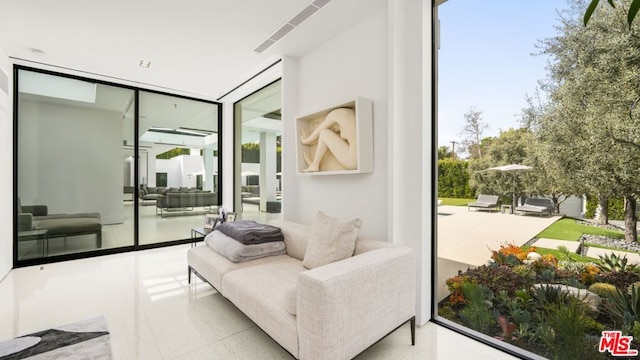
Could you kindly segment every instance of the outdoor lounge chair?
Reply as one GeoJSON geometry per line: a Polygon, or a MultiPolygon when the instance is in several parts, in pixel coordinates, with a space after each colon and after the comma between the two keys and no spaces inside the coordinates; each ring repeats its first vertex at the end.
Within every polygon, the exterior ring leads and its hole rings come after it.
{"type": "Polygon", "coordinates": [[[519,211],[523,215],[530,213],[537,214],[541,216],[551,214],[553,207],[551,200],[544,198],[526,198],[524,204],[515,208],[516,215],[519,211]]]}
{"type": "Polygon", "coordinates": [[[480,194],[475,202],[468,204],[468,209],[470,211],[472,207],[478,210],[484,209],[493,210],[491,209],[499,210],[499,196],[495,195],[484,195],[480,194]]]}

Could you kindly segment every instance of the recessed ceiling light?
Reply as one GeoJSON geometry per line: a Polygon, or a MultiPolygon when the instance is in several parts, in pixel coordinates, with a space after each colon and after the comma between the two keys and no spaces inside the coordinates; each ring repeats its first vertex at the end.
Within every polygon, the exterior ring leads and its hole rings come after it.
{"type": "Polygon", "coordinates": [[[149,68],[151,63],[150,61],[145,60],[141,60],[139,64],[139,66],[146,68],[149,68]]]}

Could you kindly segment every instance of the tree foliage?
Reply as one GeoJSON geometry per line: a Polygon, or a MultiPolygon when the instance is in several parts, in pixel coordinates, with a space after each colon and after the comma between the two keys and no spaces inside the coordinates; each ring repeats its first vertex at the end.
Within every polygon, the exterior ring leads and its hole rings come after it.
{"type": "Polygon", "coordinates": [[[491,171],[486,171],[486,169],[493,167],[510,164],[527,164],[529,143],[532,141],[532,134],[525,129],[510,129],[500,133],[498,137],[493,139],[485,155],[481,158],[470,161],[469,169],[470,171],[470,184],[472,188],[476,189],[477,194],[488,194],[501,196],[505,202],[510,203],[515,188],[516,192],[515,194],[516,198],[533,192],[534,183],[534,175],[529,171],[524,171],[516,173],[511,172],[491,171]]]}
{"type": "Polygon", "coordinates": [[[482,157],[482,150],[481,141],[484,131],[489,128],[489,124],[482,119],[482,112],[472,107],[463,116],[465,122],[460,134],[462,137],[462,143],[470,157],[468,158],[474,159],[482,157]]]}
{"type": "MultiPolygon", "coordinates": [[[[633,0],[630,4],[627,13],[627,22],[629,26],[631,26],[637,14],[640,9],[640,0],[633,0]]],[[[600,0],[592,0],[586,10],[584,14],[583,21],[584,26],[587,26],[588,22],[599,4],[600,0]]],[[[615,8],[615,2],[612,0],[607,0],[608,4],[613,8],[615,8]]]]}
{"type": "Polygon", "coordinates": [[[190,149],[186,148],[174,148],[163,153],[156,155],[156,159],[171,159],[174,157],[184,155],[190,155],[191,151],[190,149]]]}
{"type": "Polygon", "coordinates": [[[453,158],[453,154],[451,150],[446,146],[440,146],[438,149],[438,159],[440,160],[449,158],[453,158]]]}
{"type": "MultiPolygon", "coordinates": [[[[634,207],[640,184],[640,118],[636,106],[640,98],[638,75],[640,71],[640,38],[637,33],[637,26],[630,27],[623,21],[626,14],[622,8],[599,8],[587,28],[582,26],[581,13],[586,5],[586,0],[571,0],[569,9],[561,14],[558,35],[541,43],[542,52],[551,57],[544,89],[549,93],[549,106],[545,108],[534,127],[548,159],[570,174],[573,188],[597,195],[602,202],[613,195],[627,198],[629,206],[634,207]]],[[[635,208],[629,211],[625,221],[629,235],[626,239],[635,241],[633,234],[636,225],[635,208]]],[[[625,6],[629,4],[628,0],[622,2],[625,6]]]]}

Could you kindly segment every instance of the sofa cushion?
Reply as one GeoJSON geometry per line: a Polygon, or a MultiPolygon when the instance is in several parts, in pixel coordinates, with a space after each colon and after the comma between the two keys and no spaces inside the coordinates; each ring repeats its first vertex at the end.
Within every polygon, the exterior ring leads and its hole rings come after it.
{"type": "Polygon", "coordinates": [[[310,229],[309,225],[292,222],[290,221],[279,220],[277,221],[271,221],[270,224],[281,228],[286,246],[286,251],[288,255],[301,261],[304,259],[309,237],[310,229]]]}
{"type": "Polygon", "coordinates": [[[288,259],[288,255],[266,257],[250,261],[239,263],[233,263],[207,246],[198,246],[188,250],[187,254],[187,258],[189,266],[195,269],[217,290],[223,292],[222,281],[223,276],[229,272],[240,269],[283,259],[288,259]]]}
{"type": "Polygon", "coordinates": [[[331,217],[319,211],[312,225],[308,243],[303,262],[304,267],[311,269],[353,256],[356,241],[362,222],[359,218],[347,221],[341,221],[331,217]]]}
{"type": "Polygon", "coordinates": [[[285,296],[287,289],[296,284],[299,273],[306,271],[300,261],[287,256],[282,257],[275,257],[276,261],[235,270],[225,274],[222,281],[223,295],[228,299],[271,337],[281,345],[295,357],[297,357],[298,352],[297,319],[288,312],[285,305],[285,296]]]}
{"type": "Polygon", "coordinates": [[[147,190],[147,194],[157,194],[157,188],[155,187],[147,187],[146,190],[147,190]]]}

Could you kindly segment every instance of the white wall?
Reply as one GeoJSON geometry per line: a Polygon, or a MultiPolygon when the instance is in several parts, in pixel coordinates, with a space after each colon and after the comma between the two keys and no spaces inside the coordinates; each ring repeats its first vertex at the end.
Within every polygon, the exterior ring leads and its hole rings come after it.
{"type": "Polygon", "coordinates": [[[430,318],[431,238],[432,223],[430,219],[432,204],[430,189],[433,175],[430,160],[432,150],[431,135],[431,54],[431,2],[426,0],[388,0],[386,8],[328,42],[297,58],[285,57],[283,61],[283,119],[285,123],[284,140],[287,145],[297,143],[294,122],[296,118],[352,100],[359,95],[373,101],[374,169],[373,174],[313,176],[296,176],[296,153],[293,145],[285,146],[283,152],[283,174],[284,178],[283,219],[311,224],[315,214],[319,209],[334,217],[345,218],[359,217],[363,219],[362,235],[409,246],[416,251],[416,321],[422,325],[430,318]]]}
{"type": "Polygon", "coordinates": [[[99,212],[105,224],[120,223],[124,221],[122,197],[123,187],[122,170],[122,116],[117,112],[97,110],[24,100],[20,104],[19,155],[19,186],[18,191],[23,204],[44,204],[48,206],[51,213],[99,212]]]}
{"type": "Polygon", "coordinates": [[[0,90],[0,168],[5,170],[0,174],[0,187],[5,190],[0,191],[0,280],[3,279],[13,266],[13,201],[12,194],[13,185],[12,166],[13,142],[12,138],[13,128],[11,96],[13,80],[11,65],[7,54],[1,46],[0,49],[0,69],[8,75],[9,83],[9,95],[0,90]]]}
{"type": "Polygon", "coordinates": [[[182,178],[182,186],[187,187],[196,187],[197,183],[197,178],[195,175],[189,176],[189,174],[202,171],[204,168],[203,158],[199,155],[184,155],[177,157],[181,164],[182,178]]]}
{"type": "MultiPolygon", "coordinates": [[[[197,179],[195,175],[189,177],[189,174],[202,171],[204,168],[203,157],[199,155],[183,155],[168,159],[156,159],[155,163],[156,169],[155,171],[160,173],[167,172],[167,187],[196,187],[197,179]]],[[[155,179],[155,173],[150,174],[150,178],[155,179]]],[[[213,157],[214,164],[217,160],[217,157],[213,157]]]]}
{"type": "MultiPolygon", "coordinates": [[[[167,173],[167,187],[178,187],[182,186],[182,182],[181,163],[173,158],[171,159],[158,159],[155,161],[157,173],[167,173]]],[[[150,175],[155,179],[155,173],[150,175]]]]}
{"type": "Polygon", "coordinates": [[[284,134],[286,146],[283,150],[283,177],[284,201],[283,217],[287,220],[310,223],[319,209],[332,217],[345,218],[363,218],[362,234],[386,240],[387,232],[387,174],[388,170],[387,151],[387,25],[386,10],[380,12],[298,59],[286,59],[283,72],[283,90],[285,103],[283,108],[284,134]],[[374,172],[369,174],[306,176],[297,176],[295,165],[296,145],[295,118],[353,100],[359,96],[373,100],[374,156],[374,172]]]}

